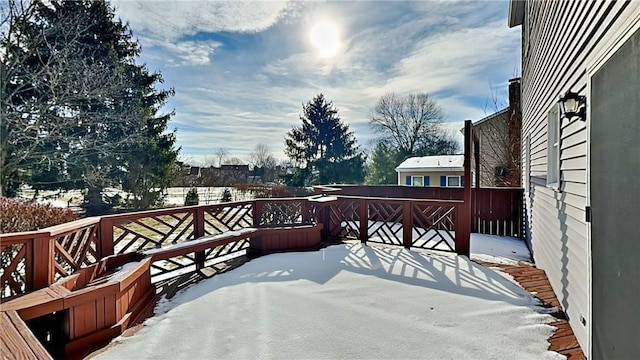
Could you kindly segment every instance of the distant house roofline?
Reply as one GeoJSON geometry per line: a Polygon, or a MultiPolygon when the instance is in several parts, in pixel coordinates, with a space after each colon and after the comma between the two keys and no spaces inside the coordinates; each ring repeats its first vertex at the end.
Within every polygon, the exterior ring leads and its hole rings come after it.
{"type": "Polygon", "coordinates": [[[476,126],[481,124],[491,119],[504,114],[508,112],[509,108],[507,107],[503,109],[487,116],[477,121],[471,124],[474,126],[476,126]]]}
{"type": "Polygon", "coordinates": [[[405,171],[429,171],[433,172],[454,171],[464,171],[464,155],[438,155],[436,156],[410,157],[405,160],[395,168],[396,172],[405,171]]]}

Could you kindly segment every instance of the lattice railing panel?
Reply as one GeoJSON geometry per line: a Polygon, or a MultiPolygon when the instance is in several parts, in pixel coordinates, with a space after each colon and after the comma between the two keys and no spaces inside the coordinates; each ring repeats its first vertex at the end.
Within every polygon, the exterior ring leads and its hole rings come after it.
{"type": "Polygon", "coordinates": [[[0,254],[0,263],[1,267],[0,280],[1,290],[0,297],[2,299],[22,294],[26,291],[26,259],[28,247],[26,243],[21,244],[15,244],[6,246],[2,246],[0,254]]]}
{"type": "Polygon", "coordinates": [[[194,239],[194,217],[192,212],[183,212],[143,217],[136,219],[118,222],[114,222],[114,248],[116,254],[132,252],[160,247],[185,241],[194,239]]]}
{"type": "MultiPolygon", "coordinates": [[[[261,205],[261,211],[259,225],[262,226],[277,226],[299,224],[303,224],[303,217],[304,205],[303,201],[291,201],[283,202],[280,201],[276,202],[263,202],[261,205]]],[[[308,219],[309,219],[309,214],[305,214],[308,219]]]]}
{"type": "Polygon", "coordinates": [[[234,255],[242,255],[246,253],[246,249],[250,247],[249,238],[245,238],[234,242],[231,242],[225,245],[210,249],[205,252],[205,267],[219,262],[224,258],[232,257],[234,255]]]}
{"type": "Polygon", "coordinates": [[[218,207],[205,211],[204,222],[204,231],[205,235],[214,235],[233,230],[238,230],[244,228],[253,226],[253,214],[252,216],[253,207],[252,203],[238,205],[232,206],[218,207]]]}
{"type": "Polygon", "coordinates": [[[360,236],[359,226],[360,220],[359,213],[361,204],[359,200],[353,199],[340,199],[337,204],[329,206],[329,235],[346,238],[359,238],[360,236]]]}
{"type": "Polygon", "coordinates": [[[156,261],[152,263],[150,269],[152,277],[156,278],[158,277],[165,278],[173,276],[171,273],[179,271],[191,271],[195,270],[195,266],[196,262],[194,253],[189,253],[184,255],[164,260],[156,261]]]}
{"type": "Polygon", "coordinates": [[[98,223],[80,228],[75,231],[56,237],[54,243],[54,257],[55,279],[70,275],[81,268],[95,263],[99,260],[97,235],[98,223]]]}
{"type": "Polygon", "coordinates": [[[455,251],[455,221],[456,207],[452,205],[435,205],[413,204],[413,242],[412,246],[421,248],[451,251],[455,251]]]}
{"type": "MultiPolygon", "coordinates": [[[[151,275],[155,280],[168,278],[180,273],[196,270],[198,259],[194,253],[187,253],[187,254],[164,260],[156,261],[151,264],[151,275]]],[[[242,255],[246,254],[246,250],[249,246],[249,239],[245,238],[220,246],[205,250],[204,253],[204,258],[203,266],[208,266],[242,255]]]]}
{"type": "Polygon", "coordinates": [[[369,241],[375,242],[379,242],[387,244],[402,245],[403,223],[403,207],[402,203],[395,203],[371,201],[368,203],[369,223],[369,241]]]}

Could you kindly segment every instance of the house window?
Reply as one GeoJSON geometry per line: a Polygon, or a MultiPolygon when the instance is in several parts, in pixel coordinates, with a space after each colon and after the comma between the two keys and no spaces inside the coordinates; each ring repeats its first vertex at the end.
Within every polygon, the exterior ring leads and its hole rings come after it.
{"type": "Polygon", "coordinates": [[[551,187],[557,188],[559,183],[560,167],[560,120],[558,107],[556,104],[548,114],[547,121],[547,185],[551,187]]]}
{"type": "Polygon", "coordinates": [[[462,186],[461,177],[459,176],[447,176],[447,187],[460,187],[462,186]]]}
{"type": "Polygon", "coordinates": [[[412,179],[412,185],[415,186],[424,186],[423,177],[421,176],[413,176],[412,179]]]}

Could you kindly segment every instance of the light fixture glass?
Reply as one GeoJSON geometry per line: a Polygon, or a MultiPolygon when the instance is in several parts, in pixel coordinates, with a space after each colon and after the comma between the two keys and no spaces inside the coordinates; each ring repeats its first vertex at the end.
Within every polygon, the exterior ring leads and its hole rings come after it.
{"type": "Polygon", "coordinates": [[[571,119],[576,116],[580,117],[580,120],[584,121],[586,113],[586,97],[574,92],[568,91],[565,95],[561,97],[559,101],[561,105],[562,109],[562,113],[567,119],[571,119]]]}

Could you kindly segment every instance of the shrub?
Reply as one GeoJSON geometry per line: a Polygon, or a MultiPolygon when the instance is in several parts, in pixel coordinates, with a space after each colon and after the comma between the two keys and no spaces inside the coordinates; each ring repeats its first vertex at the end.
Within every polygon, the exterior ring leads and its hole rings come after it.
{"type": "Polygon", "coordinates": [[[199,203],[199,196],[197,190],[197,188],[193,187],[191,188],[190,188],[186,195],[184,204],[186,205],[184,206],[198,205],[199,203]]]}
{"type": "Polygon", "coordinates": [[[41,204],[31,201],[9,198],[0,198],[0,233],[5,233],[31,231],[40,229],[72,221],[77,219],[77,215],[72,210],[63,208],[58,208],[48,204],[41,204]]]}
{"type": "Polygon", "coordinates": [[[291,197],[297,194],[291,189],[295,189],[282,185],[254,184],[240,184],[235,186],[237,190],[242,193],[250,193],[256,198],[276,198],[291,197]]]}
{"type": "Polygon", "coordinates": [[[221,202],[231,202],[232,200],[232,196],[231,192],[228,188],[224,188],[223,192],[222,193],[221,202]]]}

